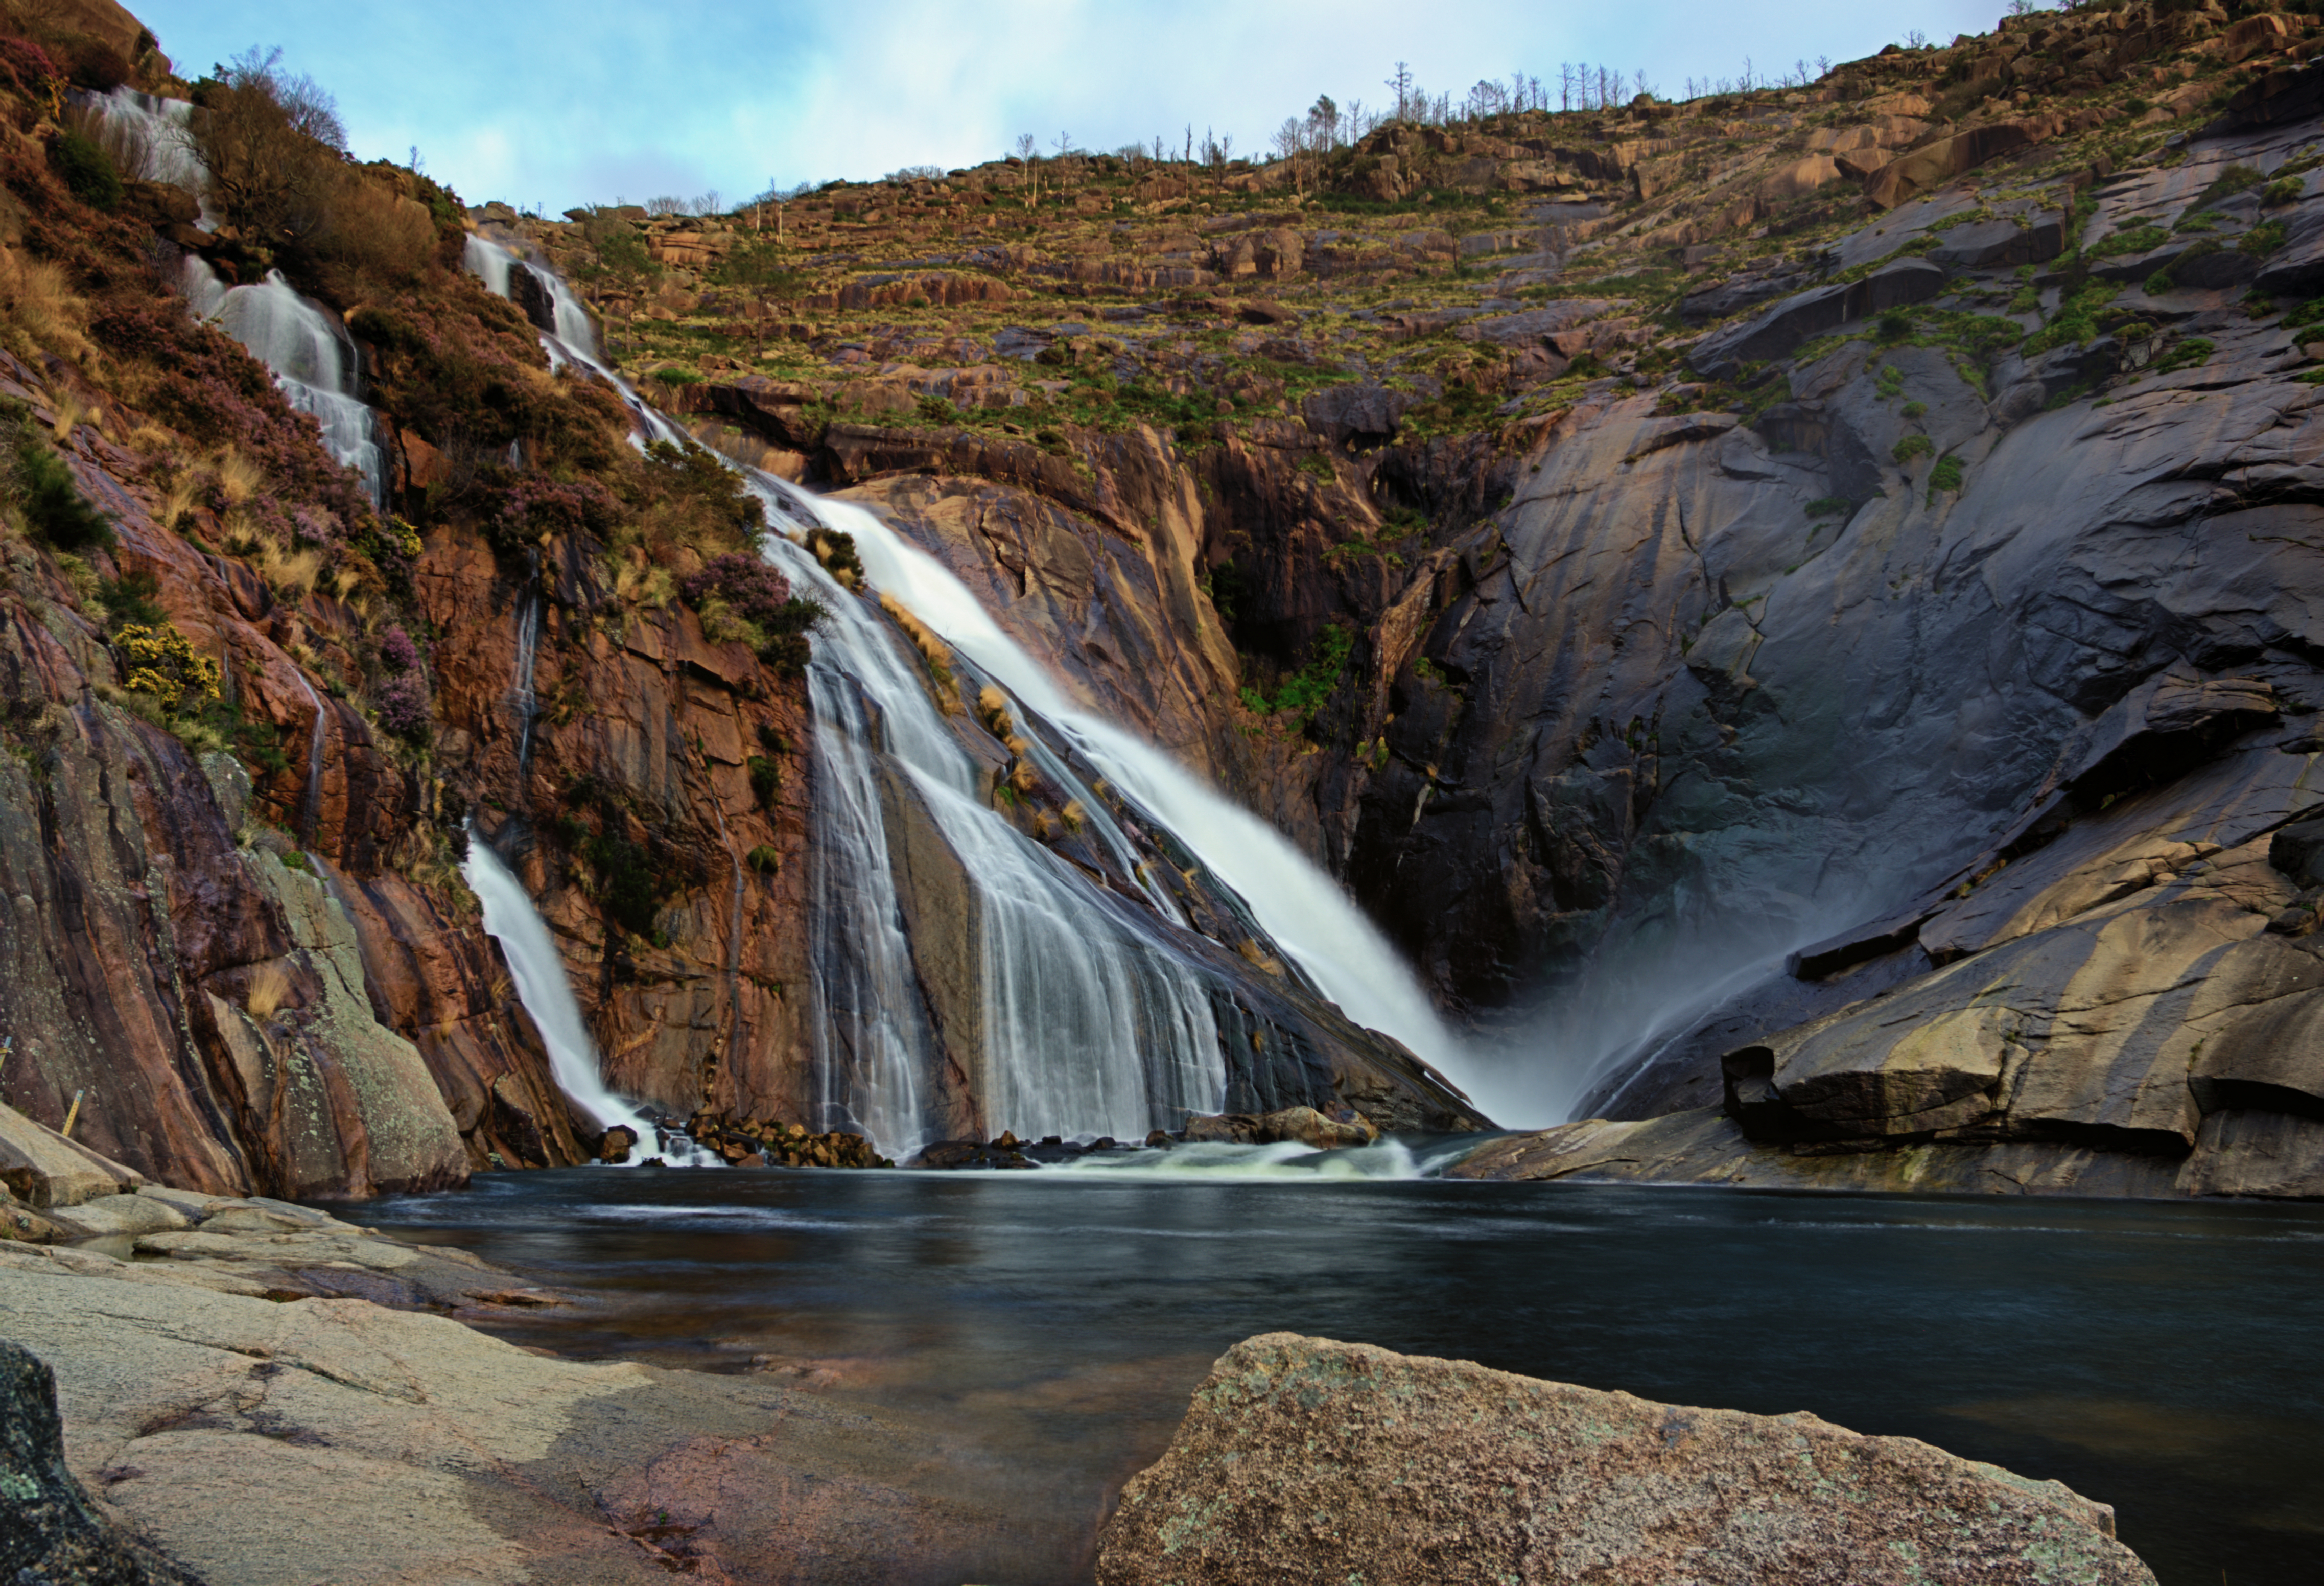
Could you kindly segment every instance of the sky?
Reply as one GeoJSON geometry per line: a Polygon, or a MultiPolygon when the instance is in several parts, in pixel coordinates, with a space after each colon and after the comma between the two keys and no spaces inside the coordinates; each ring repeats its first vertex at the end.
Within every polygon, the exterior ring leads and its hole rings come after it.
{"type": "Polygon", "coordinates": [[[845,6],[787,0],[399,0],[394,5],[282,5],[280,0],[131,0],[188,79],[254,46],[281,47],[286,69],[309,73],[336,95],[357,156],[420,161],[471,204],[497,199],[553,214],[575,205],[721,193],[729,206],[770,188],[838,178],[870,180],[907,165],[970,166],[1006,153],[1020,134],[1098,151],[1214,130],[1240,153],[1263,150],[1282,121],[1323,95],[1377,107],[1400,60],[1432,93],[1525,72],[1554,83],[1561,60],[1646,71],[1651,88],[1677,97],[1689,78],[1737,78],[1748,60],[1758,73],[1867,55],[1917,29],[1937,41],[1993,26],[2001,0],[1903,0],[1877,7],[1854,0],[1631,0],[1620,5],[1473,4],[1464,0],[858,0],[845,6]]]}

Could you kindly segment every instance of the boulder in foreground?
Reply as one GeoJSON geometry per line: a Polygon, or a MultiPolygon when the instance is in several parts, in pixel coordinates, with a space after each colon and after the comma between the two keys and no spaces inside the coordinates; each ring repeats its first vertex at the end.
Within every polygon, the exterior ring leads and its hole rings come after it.
{"type": "Polygon", "coordinates": [[[1856,1586],[2077,1582],[2077,1586],[2153,1586],[2154,1576],[2113,1534],[2113,1511],[2054,1482],[2031,1480],[1907,1438],[1862,1436],[1803,1413],[1775,1417],[1679,1406],[1356,1344],[1274,1332],[1246,1340],[1218,1360],[1163,1460],[1131,1480],[1101,1539],[1100,1586],[1318,1586],[1482,1583],[1756,1586],[1846,1581],[1856,1586]]]}
{"type": "Polygon", "coordinates": [[[17,1345],[0,1339],[0,1580],[51,1586],[200,1586],[196,1578],[123,1535],[97,1514],[65,1463],[53,1377],[47,1364],[17,1345]]]}

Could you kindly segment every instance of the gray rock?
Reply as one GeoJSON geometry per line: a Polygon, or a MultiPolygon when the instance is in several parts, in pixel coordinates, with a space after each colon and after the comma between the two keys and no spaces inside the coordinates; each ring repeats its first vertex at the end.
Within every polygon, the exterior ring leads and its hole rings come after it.
{"type": "Polygon", "coordinates": [[[1688,355],[1691,367],[1711,378],[1729,378],[1745,364],[1785,356],[1811,338],[1893,308],[1929,300],[1943,290],[1944,271],[1920,258],[1892,264],[1855,282],[1822,288],[1791,298],[1747,324],[1706,338],[1688,355]]]}
{"type": "Polygon", "coordinates": [[[1775,1417],[1674,1406],[1355,1344],[1272,1332],[1244,1341],[1217,1361],[1162,1461],[1131,1479],[1100,1539],[1100,1586],[1243,1586],[1247,1582],[1434,1586],[1684,1580],[1703,1586],[1794,1586],[1843,1580],[1867,1586],[2072,1581],[2093,1586],[2149,1586],[2154,1576],[2114,1535],[2113,1511],[2055,1482],[2033,1480],[1904,1438],[1866,1437],[1802,1413],[1775,1417]]]}
{"type": "Polygon", "coordinates": [[[1369,447],[1385,445],[1393,439],[1414,397],[1375,384],[1352,384],[1332,387],[1305,398],[1301,411],[1310,429],[1334,445],[1353,445],[1369,447]]]}
{"type": "Polygon", "coordinates": [[[2063,251],[2062,222],[2058,216],[2044,216],[2029,226],[2021,226],[2013,219],[2000,218],[1960,226],[1943,234],[1943,240],[1925,256],[1932,263],[1949,269],[1989,269],[2045,263],[2059,256],[2063,251]]]}
{"type": "Polygon", "coordinates": [[[0,1580],[26,1586],[199,1586],[198,1579],[102,1518],[66,1464],[53,1373],[40,1359],[15,1343],[0,1339],[0,1580]]]}

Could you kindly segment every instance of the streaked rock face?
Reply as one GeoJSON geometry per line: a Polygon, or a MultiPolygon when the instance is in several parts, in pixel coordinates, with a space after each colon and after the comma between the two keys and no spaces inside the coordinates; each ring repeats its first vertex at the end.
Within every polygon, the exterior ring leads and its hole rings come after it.
{"type": "Polygon", "coordinates": [[[1273,1332],[1245,1341],[1218,1360],[1163,1460],[1131,1480],[1101,1540],[1101,1586],[1365,1581],[1378,1586],[1692,1581],[1709,1586],[1775,1586],[1843,1579],[1870,1585],[2063,1581],[2139,1586],[2154,1577],[2114,1535],[2114,1511],[2052,1481],[2035,1481],[1906,1439],[1866,1437],[1802,1413],[1776,1417],[1674,1406],[1361,1345],[1273,1332]]]}

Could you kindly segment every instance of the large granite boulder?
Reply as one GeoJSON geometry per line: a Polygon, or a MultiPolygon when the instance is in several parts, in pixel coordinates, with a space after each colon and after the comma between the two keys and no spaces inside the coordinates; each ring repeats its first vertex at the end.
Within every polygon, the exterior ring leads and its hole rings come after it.
{"type": "Polygon", "coordinates": [[[199,1586],[196,1578],[115,1528],[98,1514],[65,1462],[53,1373],[39,1358],[14,1343],[0,1339],[0,1579],[24,1586],[199,1586]]]}
{"type": "Polygon", "coordinates": [[[1685,1581],[1704,1586],[2068,1581],[2128,1586],[2155,1578],[2114,1535],[2113,1511],[2054,1482],[2031,1480],[1907,1438],[1865,1437],[1803,1412],[1777,1417],[1674,1406],[1366,1346],[1274,1332],[1245,1340],[1216,1362],[1164,1459],[1131,1480],[1101,1538],[1100,1586],[1282,1583],[1638,1582],[1685,1581]]]}

